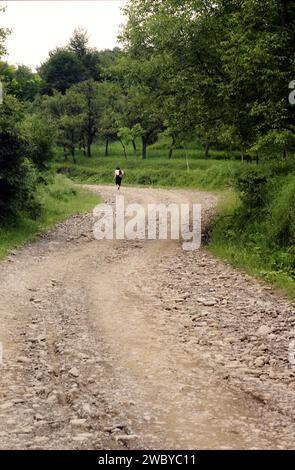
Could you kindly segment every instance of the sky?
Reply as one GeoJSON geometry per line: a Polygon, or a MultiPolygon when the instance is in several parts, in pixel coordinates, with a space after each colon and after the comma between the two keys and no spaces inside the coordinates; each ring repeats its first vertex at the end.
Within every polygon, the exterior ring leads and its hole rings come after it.
{"type": "Polygon", "coordinates": [[[91,46],[100,50],[118,46],[117,37],[120,26],[124,21],[124,16],[120,10],[127,0],[57,0],[53,1],[39,0],[7,0],[0,0],[0,5],[7,7],[5,13],[0,14],[0,27],[6,27],[12,30],[12,34],[6,39],[6,47],[8,54],[5,58],[10,64],[25,64],[35,70],[38,65],[45,61],[48,56],[48,52],[58,46],[63,46],[67,44],[75,28],[82,27],[88,30],[91,46]]]}

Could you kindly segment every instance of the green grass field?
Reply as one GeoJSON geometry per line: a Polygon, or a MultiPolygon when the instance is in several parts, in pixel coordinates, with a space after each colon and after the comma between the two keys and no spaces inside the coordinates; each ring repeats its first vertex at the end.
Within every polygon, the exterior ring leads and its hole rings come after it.
{"type": "Polygon", "coordinates": [[[224,160],[224,152],[212,152],[212,159],[204,161],[203,150],[198,148],[178,149],[174,151],[173,158],[169,160],[167,156],[168,152],[166,141],[161,140],[148,148],[148,157],[145,161],[139,156],[134,156],[132,147],[128,146],[128,159],[124,157],[121,145],[117,142],[111,143],[109,148],[110,156],[104,157],[104,144],[97,144],[93,146],[93,156],[89,158],[82,156],[81,152],[77,152],[77,164],[73,163],[71,159],[65,162],[60,152],[52,167],[57,171],[63,173],[75,181],[92,184],[113,184],[113,174],[116,166],[123,168],[125,172],[124,184],[136,186],[171,187],[195,188],[211,190],[221,190],[230,187],[233,172],[241,166],[242,162],[231,160],[224,160]]]}
{"type": "Polygon", "coordinates": [[[72,182],[62,175],[57,175],[52,183],[41,188],[38,195],[42,205],[41,215],[36,219],[32,219],[27,217],[23,217],[13,224],[5,227],[0,227],[0,259],[6,256],[11,250],[24,244],[24,243],[33,239],[39,234],[48,230],[72,215],[91,210],[100,200],[98,195],[78,188],[72,182]]]}

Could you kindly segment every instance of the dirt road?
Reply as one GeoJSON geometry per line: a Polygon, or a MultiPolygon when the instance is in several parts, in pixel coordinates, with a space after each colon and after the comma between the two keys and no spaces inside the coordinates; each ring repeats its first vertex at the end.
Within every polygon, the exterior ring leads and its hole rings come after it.
{"type": "MultiPolygon", "coordinates": [[[[205,449],[295,448],[295,399],[294,370],[288,361],[289,343],[295,336],[295,314],[290,303],[267,287],[216,259],[203,248],[195,252],[184,252],[178,241],[96,241],[92,235],[93,219],[91,213],[72,218],[52,232],[12,254],[0,264],[0,338],[3,348],[3,363],[0,369],[0,449],[139,449],[205,449]]],[[[124,188],[123,192],[128,202],[197,202],[202,204],[204,222],[210,217],[218,198],[214,194],[202,192],[124,188]]],[[[94,186],[92,190],[100,192],[106,202],[114,202],[115,188],[94,186]]]]}

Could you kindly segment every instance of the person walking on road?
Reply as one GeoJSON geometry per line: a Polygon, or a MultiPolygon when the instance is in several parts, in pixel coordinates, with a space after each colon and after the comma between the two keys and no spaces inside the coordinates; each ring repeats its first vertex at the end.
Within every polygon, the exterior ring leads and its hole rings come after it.
{"type": "Polygon", "coordinates": [[[117,190],[120,190],[121,185],[123,176],[124,176],[124,171],[119,167],[117,167],[114,174],[115,179],[115,183],[117,187],[117,190]]]}

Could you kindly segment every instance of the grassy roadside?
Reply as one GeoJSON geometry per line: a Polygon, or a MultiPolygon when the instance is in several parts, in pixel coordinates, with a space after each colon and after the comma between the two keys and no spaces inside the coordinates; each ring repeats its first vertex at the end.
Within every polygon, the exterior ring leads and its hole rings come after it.
{"type": "Polygon", "coordinates": [[[4,227],[0,227],[0,259],[3,259],[11,250],[21,246],[27,242],[33,239],[40,233],[45,232],[70,216],[90,210],[100,201],[99,196],[94,193],[78,188],[72,182],[62,175],[57,175],[52,183],[40,189],[38,195],[42,205],[41,215],[36,219],[32,219],[28,217],[23,217],[15,224],[4,227]]]}
{"type": "Polygon", "coordinates": [[[266,240],[266,230],[270,228],[266,220],[262,220],[258,223],[249,224],[238,231],[234,222],[240,203],[239,199],[234,191],[224,191],[221,200],[217,210],[217,215],[212,227],[211,238],[208,248],[215,256],[233,265],[233,266],[243,270],[248,274],[265,281],[277,289],[282,289],[291,300],[295,301],[295,287],[294,272],[292,266],[292,252],[287,248],[268,246],[266,240]]]}

